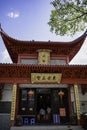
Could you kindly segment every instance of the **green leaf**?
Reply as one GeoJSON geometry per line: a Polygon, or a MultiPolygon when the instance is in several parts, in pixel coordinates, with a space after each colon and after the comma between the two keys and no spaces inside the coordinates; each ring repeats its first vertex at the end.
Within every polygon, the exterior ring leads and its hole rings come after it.
{"type": "Polygon", "coordinates": [[[67,34],[74,35],[77,31],[81,31],[84,30],[85,26],[86,28],[87,22],[87,0],[55,0],[52,2],[51,3],[54,8],[55,9],[51,11],[50,19],[48,23],[50,27],[51,32],[55,32],[57,36],[58,35],[63,35],[67,34]]]}

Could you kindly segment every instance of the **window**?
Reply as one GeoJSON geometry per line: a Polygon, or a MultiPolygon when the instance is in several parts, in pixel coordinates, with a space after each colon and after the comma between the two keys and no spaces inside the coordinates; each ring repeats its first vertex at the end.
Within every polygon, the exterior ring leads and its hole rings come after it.
{"type": "Polygon", "coordinates": [[[50,60],[50,64],[53,65],[65,65],[66,64],[66,60],[50,60]]]}
{"type": "Polygon", "coordinates": [[[24,64],[37,64],[37,59],[21,59],[21,63],[24,64]]]}

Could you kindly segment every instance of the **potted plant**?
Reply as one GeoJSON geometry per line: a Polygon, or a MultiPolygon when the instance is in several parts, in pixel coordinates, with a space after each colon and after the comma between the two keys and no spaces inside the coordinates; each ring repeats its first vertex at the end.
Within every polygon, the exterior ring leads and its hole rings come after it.
{"type": "Polygon", "coordinates": [[[82,114],[81,115],[81,124],[84,129],[87,129],[87,112],[86,112],[82,114]]]}
{"type": "Polygon", "coordinates": [[[16,125],[18,126],[22,126],[23,124],[23,120],[21,116],[19,115],[17,115],[16,120],[16,125]]]}
{"type": "Polygon", "coordinates": [[[77,117],[75,113],[74,113],[71,118],[71,123],[72,125],[76,125],[77,121],[77,117]]]}

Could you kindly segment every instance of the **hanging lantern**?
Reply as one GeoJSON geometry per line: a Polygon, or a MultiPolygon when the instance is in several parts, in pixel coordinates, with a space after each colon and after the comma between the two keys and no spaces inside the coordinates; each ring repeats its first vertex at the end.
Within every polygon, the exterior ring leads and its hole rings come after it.
{"type": "Polygon", "coordinates": [[[34,95],[34,91],[30,90],[28,92],[28,96],[31,97],[34,95]]]}
{"type": "Polygon", "coordinates": [[[62,103],[62,99],[64,95],[64,93],[61,89],[59,93],[58,91],[58,94],[61,100],[61,104],[62,103]]]}

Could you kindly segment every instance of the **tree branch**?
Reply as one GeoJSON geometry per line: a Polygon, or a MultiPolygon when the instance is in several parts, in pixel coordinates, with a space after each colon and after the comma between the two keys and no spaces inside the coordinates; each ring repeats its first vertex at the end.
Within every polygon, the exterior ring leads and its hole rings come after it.
{"type": "Polygon", "coordinates": [[[83,14],[72,19],[65,19],[65,21],[72,21],[80,18],[84,16],[85,15],[87,15],[87,11],[86,13],[83,13],[83,14]]]}
{"type": "Polygon", "coordinates": [[[77,11],[81,12],[82,13],[87,13],[83,11],[74,7],[71,7],[77,11]]]}

